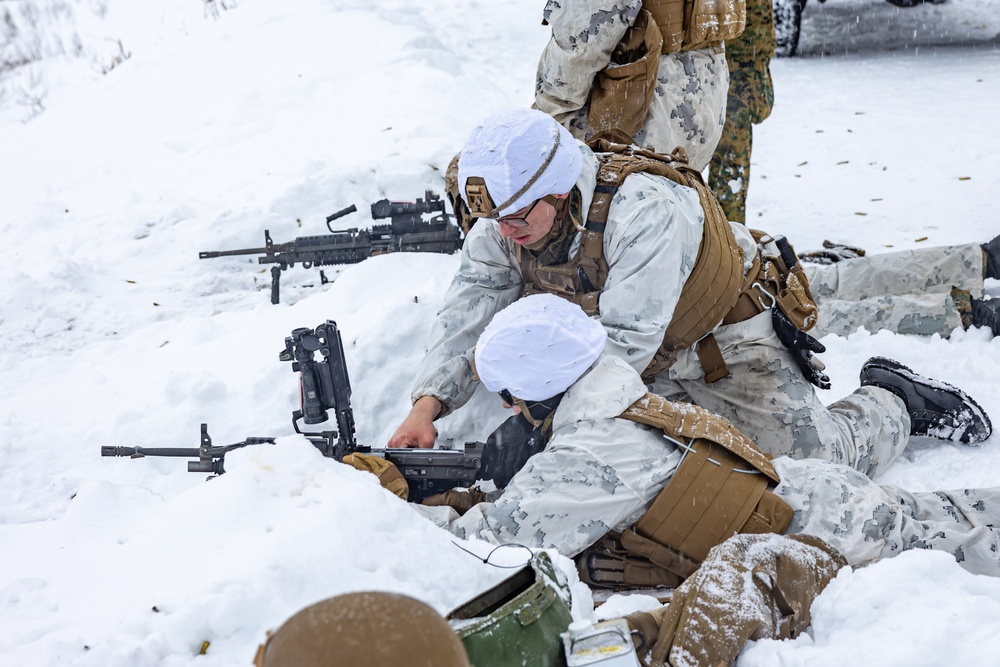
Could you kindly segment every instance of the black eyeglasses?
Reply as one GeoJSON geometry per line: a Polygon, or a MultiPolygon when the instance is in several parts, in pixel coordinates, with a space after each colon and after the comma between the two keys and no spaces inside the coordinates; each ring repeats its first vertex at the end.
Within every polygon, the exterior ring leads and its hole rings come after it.
{"type": "Polygon", "coordinates": [[[515,399],[507,389],[504,389],[498,392],[497,392],[502,399],[507,405],[511,406],[515,406],[515,399]]]}
{"type": "Polygon", "coordinates": [[[508,216],[499,218],[498,222],[502,223],[515,228],[522,228],[529,225],[527,218],[531,213],[534,208],[541,200],[535,200],[524,215],[520,217],[508,216]]]}

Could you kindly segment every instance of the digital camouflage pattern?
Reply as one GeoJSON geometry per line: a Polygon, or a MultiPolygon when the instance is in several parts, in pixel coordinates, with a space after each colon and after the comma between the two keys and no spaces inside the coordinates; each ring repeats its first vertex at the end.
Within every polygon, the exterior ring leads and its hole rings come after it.
{"type": "Polygon", "coordinates": [[[730,221],[746,223],[746,202],[751,172],[752,125],[761,123],[770,115],[774,100],[773,83],[768,65],[775,52],[775,35],[771,0],[747,0],[747,17],[744,32],[736,38],[726,42],[726,60],[730,74],[725,123],[709,167],[709,185],[730,221]]]}
{"type": "Polygon", "coordinates": [[[946,336],[957,327],[962,326],[962,290],[974,298],[981,298],[984,284],[983,255],[981,245],[973,244],[912,249],[865,256],[825,265],[802,263],[819,310],[819,321],[813,334],[819,336],[830,334],[846,336],[862,327],[873,333],[882,329],[901,334],[939,335],[946,336]]]}
{"type": "MultiPolygon", "coordinates": [[[[449,507],[411,506],[461,538],[479,538],[496,544],[514,543],[536,548],[552,548],[567,556],[575,555],[612,529],[621,529],[639,519],[676,470],[682,455],[657,429],[615,417],[647,391],[637,373],[619,359],[606,354],[568,390],[554,415],[552,437],[544,451],[531,457],[495,502],[480,503],[460,517],[449,507]]],[[[844,556],[850,565],[859,566],[915,548],[942,550],[952,554],[961,566],[973,573],[1000,576],[1000,488],[916,494],[893,487],[880,487],[859,471],[822,460],[794,460],[783,456],[772,462],[782,481],[773,491],[790,505],[795,513],[786,534],[805,534],[820,538],[844,556]]]]}
{"type": "MultiPolygon", "coordinates": [[[[566,127],[577,139],[586,140],[594,133],[587,120],[588,101],[595,74],[609,65],[612,51],[635,20],[641,6],[641,0],[575,0],[571,2],[547,0],[543,16],[552,29],[552,37],[541,55],[536,75],[535,107],[549,114],[566,127]]],[[[684,148],[693,167],[701,171],[708,165],[719,139],[725,118],[729,76],[723,50],[711,48],[660,55],[655,93],[643,126],[634,136],[637,143],[663,153],[671,153],[678,145],[684,148]]]]}

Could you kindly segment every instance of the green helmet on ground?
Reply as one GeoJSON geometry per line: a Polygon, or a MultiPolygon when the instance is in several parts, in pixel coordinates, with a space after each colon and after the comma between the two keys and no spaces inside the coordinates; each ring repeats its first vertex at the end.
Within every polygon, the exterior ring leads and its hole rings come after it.
{"type": "Polygon", "coordinates": [[[410,667],[469,667],[469,662],[460,640],[440,614],[423,602],[403,595],[381,592],[356,592],[329,598],[304,608],[290,618],[258,649],[256,667],[331,667],[335,666],[370,667],[398,664],[410,667]]]}

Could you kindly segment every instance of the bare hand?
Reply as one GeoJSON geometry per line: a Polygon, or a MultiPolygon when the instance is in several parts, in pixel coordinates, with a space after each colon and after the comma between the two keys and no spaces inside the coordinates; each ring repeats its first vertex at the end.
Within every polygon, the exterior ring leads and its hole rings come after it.
{"type": "Polygon", "coordinates": [[[432,396],[422,396],[414,404],[408,416],[397,429],[387,443],[387,448],[433,448],[436,437],[436,430],[432,422],[442,410],[443,406],[441,402],[432,396]]]}

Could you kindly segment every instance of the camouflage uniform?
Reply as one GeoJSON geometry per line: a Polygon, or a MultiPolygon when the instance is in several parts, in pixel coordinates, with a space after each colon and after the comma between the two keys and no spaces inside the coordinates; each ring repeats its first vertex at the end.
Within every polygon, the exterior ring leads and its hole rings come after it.
{"type": "MultiPolygon", "coordinates": [[[[637,373],[619,359],[605,354],[567,391],[554,415],[552,437],[544,451],[530,458],[495,502],[480,503],[460,517],[449,507],[412,507],[462,538],[477,538],[493,543],[514,543],[536,548],[552,548],[573,557],[611,529],[622,529],[638,520],[675,472],[681,457],[676,447],[664,438],[660,430],[615,417],[647,391],[637,373]]],[[[1000,492],[1000,488],[916,494],[892,487],[881,487],[854,469],[824,461],[778,458],[773,463],[782,481],[774,491],[791,505],[795,513],[787,534],[803,533],[819,537],[841,552],[852,566],[860,566],[914,547],[951,552],[962,566],[973,573],[1000,576],[1000,527],[1000,492]]]]}
{"type": "Polygon", "coordinates": [[[974,298],[982,297],[984,278],[982,246],[974,243],[965,245],[922,248],[860,257],[825,265],[802,263],[821,314],[814,335],[835,334],[845,336],[862,327],[871,332],[886,330],[901,334],[946,335],[963,324],[960,310],[952,293],[953,288],[964,291],[974,298]]]}
{"type": "Polygon", "coordinates": [[[745,30],[738,38],[726,41],[726,59],[730,75],[725,124],[709,168],[709,184],[730,221],[745,223],[746,200],[750,177],[752,144],[752,125],[761,123],[770,115],[774,99],[773,85],[768,64],[774,55],[776,45],[771,0],[747,0],[747,18],[745,30]]]}
{"type": "MultiPolygon", "coordinates": [[[[609,65],[612,51],[635,20],[641,7],[641,0],[575,0],[571,2],[547,0],[543,16],[552,28],[552,38],[541,55],[536,76],[535,107],[549,114],[566,127],[577,139],[586,140],[594,133],[587,120],[588,101],[595,74],[609,65]]],[[[634,138],[638,144],[667,154],[680,145],[687,151],[690,164],[701,171],[708,164],[722,131],[729,77],[722,48],[709,48],[660,55],[655,93],[644,124],[634,138]]]]}
{"type": "MultiPolygon", "coordinates": [[[[897,456],[907,442],[911,423],[901,401],[889,392],[869,386],[826,408],[773,332],[769,312],[741,323],[717,327],[715,334],[733,376],[709,385],[704,382],[702,366],[692,350],[681,351],[676,365],[657,377],[657,394],[689,397],[697,404],[728,418],[770,454],[833,460],[874,474],[897,456]]],[[[703,214],[695,191],[660,177],[642,173],[628,176],[613,199],[604,236],[604,251],[610,270],[599,304],[601,321],[610,335],[606,350],[642,373],[659,348],[683,286],[691,272],[703,235],[703,214]]],[[[427,354],[419,369],[411,398],[431,395],[443,403],[444,414],[463,405],[475,389],[469,353],[492,316],[520,296],[523,283],[515,244],[501,237],[496,220],[482,220],[472,228],[463,247],[461,264],[433,328],[427,354]]],[[[592,199],[598,162],[590,149],[581,145],[585,165],[576,187],[582,198],[581,210],[587,210],[592,199]]],[[[734,225],[746,253],[756,251],[743,225],[734,225]]]]}

